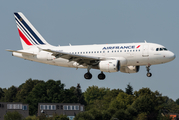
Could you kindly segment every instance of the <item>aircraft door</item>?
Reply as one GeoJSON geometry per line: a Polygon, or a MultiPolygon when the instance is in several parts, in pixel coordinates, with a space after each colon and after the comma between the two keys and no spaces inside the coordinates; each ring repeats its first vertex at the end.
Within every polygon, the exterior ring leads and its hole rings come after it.
{"type": "Polygon", "coordinates": [[[149,45],[147,44],[143,46],[142,55],[142,57],[148,57],[149,55],[149,45]]]}

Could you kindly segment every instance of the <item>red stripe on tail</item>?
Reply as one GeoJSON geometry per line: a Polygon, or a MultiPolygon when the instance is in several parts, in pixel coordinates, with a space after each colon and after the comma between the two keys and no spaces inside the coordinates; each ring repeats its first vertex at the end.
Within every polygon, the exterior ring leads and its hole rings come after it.
{"type": "Polygon", "coordinates": [[[18,28],[18,31],[20,36],[24,41],[27,45],[32,45],[29,41],[23,34],[18,28]]]}

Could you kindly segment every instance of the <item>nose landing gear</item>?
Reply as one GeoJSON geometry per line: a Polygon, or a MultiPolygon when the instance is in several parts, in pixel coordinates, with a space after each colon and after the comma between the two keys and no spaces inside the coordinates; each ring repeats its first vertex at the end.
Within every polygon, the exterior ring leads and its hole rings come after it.
{"type": "MultiPolygon", "coordinates": [[[[84,78],[88,80],[92,78],[92,74],[90,72],[91,66],[88,66],[87,68],[88,72],[84,74],[84,78]]],[[[105,79],[105,75],[101,70],[101,72],[98,76],[99,81],[100,80],[104,80],[105,79]]]]}
{"type": "Polygon", "coordinates": [[[152,75],[153,74],[149,72],[150,70],[150,66],[146,66],[147,71],[147,75],[146,73],[147,77],[151,77],[152,75]]]}

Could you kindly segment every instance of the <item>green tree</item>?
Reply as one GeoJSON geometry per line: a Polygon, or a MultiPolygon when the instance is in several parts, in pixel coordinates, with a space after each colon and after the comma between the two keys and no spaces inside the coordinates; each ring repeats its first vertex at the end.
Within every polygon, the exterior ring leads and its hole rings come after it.
{"type": "Polygon", "coordinates": [[[137,120],[147,120],[147,113],[143,112],[139,114],[138,113],[137,120]]]}
{"type": "Polygon", "coordinates": [[[53,120],[69,120],[69,118],[65,115],[59,115],[58,117],[58,115],[54,117],[53,116],[53,120]]]}
{"type": "Polygon", "coordinates": [[[110,120],[115,113],[116,113],[117,109],[115,108],[109,108],[105,110],[103,110],[101,111],[102,115],[102,120],[110,120]]]}
{"type": "Polygon", "coordinates": [[[134,104],[133,102],[132,107],[136,109],[138,112],[139,113],[144,113],[142,112],[149,113],[155,110],[155,104],[151,98],[149,97],[151,96],[144,95],[139,97],[134,101],[134,104]]]}
{"type": "Polygon", "coordinates": [[[17,95],[18,88],[14,86],[11,86],[10,88],[2,90],[4,91],[4,97],[2,99],[3,102],[14,102],[16,99],[16,93],[17,95]]]}
{"type": "Polygon", "coordinates": [[[30,115],[34,115],[35,114],[37,110],[36,108],[38,107],[38,103],[45,103],[43,102],[50,103],[73,103],[77,102],[77,97],[75,97],[74,91],[69,89],[64,89],[64,84],[62,84],[60,80],[56,81],[52,80],[48,80],[47,82],[41,82],[38,84],[34,86],[34,87],[27,97],[26,101],[31,105],[29,105],[30,115]]]}
{"type": "Polygon", "coordinates": [[[39,120],[37,116],[36,118],[36,115],[32,115],[34,116],[29,116],[24,119],[25,120],[39,120]]]}
{"type": "Polygon", "coordinates": [[[123,110],[127,109],[127,107],[131,105],[133,102],[133,96],[131,95],[125,94],[127,93],[120,92],[116,98],[116,100],[115,98],[112,102],[111,100],[110,107],[112,107],[118,109],[125,109],[123,110]]]}
{"type": "Polygon", "coordinates": [[[125,93],[127,93],[129,95],[133,95],[133,88],[130,84],[130,82],[127,86],[127,88],[125,88],[125,93]]]}
{"type": "Polygon", "coordinates": [[[162,105],[164,102],[164,100],[161,94],[157,91],[153,92],[148,88],[143,88],[138,91],[135,91],[134,94],[136,100],[135,100],[131,106],[137,110],[138,114],[145,113],[147,114],[147,119],[150,120],[157,119],[157,117],[159,113],[159,111],[163,109],[162,105]]]}
{"type": "Polygon", "coordinates": [[[2,88],[0,88],[0,102],[2,97],[3,99],[4,95],[4,92],[2,88]]]}
{"type": "Polygon", "coordinates": [[[179,105],[177,105],[177,103],[168,97],[167,96],[163,96],[164,103],[162,105],[163,109],[168,113],[179,113],[179,105]]]}
{"type": "MultiPolygon", "coordinates": [[[[123,91],[119,89],[114,89],[109,91],[105,94],[107,95],[104,95],[102,100],[98,101],[97,105],[96,106],[98,105],[99,107],[97,108],[101,109],[100,108],[104,110],[108,109],[111,102],[112,101],[115,99],[117,99],[115,98],[119,95],[118,94],[122,92],[123,94],[123,91]]],[[[95,103],[96,105],[96,102],[95,103]]]]}
{"type": "Polygon", "coordinates": [[[129,116],[125,111],[124,109],[119,109],[113,116],[111,119],[112,120],[116,119],[121,120],[130,120],[128,118],[129,116]]]}
{"type": "Polygon", "coordinates": [[[131,106],[130,106],[125,110],[127,114],[132,118],[129,119],[131,119],[137,116],[138,114],[137,110],[131,106]]]}
{"type": "Polygon", "coordinates": [[[5,116],[4,114],[4,120],[22,120],[23,117],[22,116],[19,112],[15,111],[11,112],[7,112],[5,116]]]}
{"type": "Polygon", "coordinates": [[[84,93],[85,100],[89,106],[89,104],[93,104],[95,100],[101,100],[102,99],[105,94],[106,96],[106,94],[109,90],[110,89],[102,88],[98,88],[98,86],[91,86],[93,87],[88,87],[86,91],[84,93]]]}
{"type": "Polygon", "coordinates": [[[18,87],[19,91],[17,93],[16,98],[16,102],[21,102],[26,103],[27,96],[28,96],[34,87],[35,86],[40,83],[44,83],[43,82],[42,80],[32,80],[31,78],[27,80],[26,81],[26,82],[22,84],[18,87]]]}
{"type": "Polygon", "coordinates": [[[88,111],[88,112],[92,114],[93,115],[95,120],[103,120],[103,116],[101,111],[95,108],[92,109],[88,111]]]}
{"type": "Polygon", "coordinates": [[[177,105],[179,105],[179,97],[176,101],[177,105]]]}
{"type": "Polygon", "coordinates": [[[82,112],[76,115],[74,119],[75,120],[95,120],[95,118],[90,112],[86,111],[87,112],[82,112]]]}

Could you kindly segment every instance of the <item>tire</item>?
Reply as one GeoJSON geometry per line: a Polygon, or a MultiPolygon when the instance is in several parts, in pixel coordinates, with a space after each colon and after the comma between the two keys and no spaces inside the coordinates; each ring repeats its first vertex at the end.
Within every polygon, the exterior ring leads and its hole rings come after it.
{"type": "Polygon", "coordinates": [[[100,73],[98,76],[99,81],[100,80],[104,80],[105,78],[105,74],[100,73]]]}
{"type": "Polygon", "coordinates": [[[84,76],[84,78],[89,80],[90,79],[92,78],[92,74],[90,73],[85,73],[84,76]]]}
{"type": "Polygon", "coordinates": [[[151,77],[152,75],[152,73],[147,73],[147,77],[151,77]]]}

